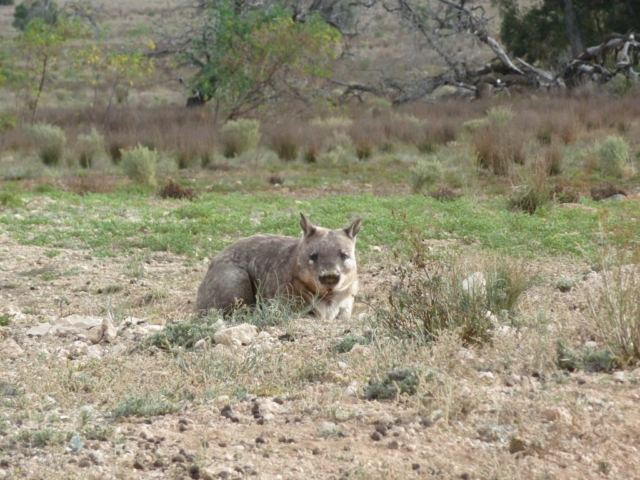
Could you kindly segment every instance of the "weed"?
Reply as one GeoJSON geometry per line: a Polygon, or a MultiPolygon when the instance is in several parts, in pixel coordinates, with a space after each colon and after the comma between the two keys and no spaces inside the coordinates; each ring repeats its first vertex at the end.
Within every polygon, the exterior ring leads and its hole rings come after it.
{"type": "Polygon", "coordinates": [[[45,429],[33,431],[22,429],[16,436],[16,440],[23,446],[30,448],[42,448],[50,445],[63,443],[64,439],[64,435],[51,429],[45,429]]]}
{"type": "Polygon", "coordinates": [[[288,128],[280,129],[276,132],[272,133],[268,141],[269,148],[275,152],[282,161],[293,161],[298,157],[300,140],[291,127],[288,128]]]}
{"type": "Polygon", "coordinates": [[[625,364],[633,364],[640,361],[640,291],[640,271],[636,265],[620,265],[600,272],[601,286],[598,290],[588,297],[589,312],[599,338],[605,343],[610,351],[625,364]]]}
{"type": "Polygon", "coordinates": [[[580,370],[587,372],[610,372],[620,367],[618,359],[613,355],[609,349],[603,350],[597,350],[591,347],[587,346],[577,350],[573,350],[567,347],[566,342],[560,338],[556,340],[556,364],[560,369],[573,372],[580,370]]]}
{"type": "Polygon", "coordinates": [[[155,176],[158,160],[158,153],[143,146],[124,150],[122,156],[121,166],[124,172],[133,182],[145,185],[156,186],[156,180],[155,176]]]}
{"type": "Polygon", "coordinates": [[[550,200],[551,196],[551,191],[547,181],[548,179],[548,166],[545,158],[534,163],[528,168],[525,169],[523,184],[512,189],[511,196],[509,200],[509,206],[511,210],[522,211],[531,214],[533,214],[550,200]]]}
{"type": "Polygon", "coordinates": [[[487,112],[487,118],[490,124],[497,127],[504,127],[510,123],[514,119],[514,114],[510,107],[500,106],[490,108],[487,112]]]}
{"type": "Polygon", "coordinates": [[[388,400],[395,399],[399,394],[414,395],[419,385],[419,376],[417,371],[413,368],[402,368],[398,367],[388,371],[382,380],[375,380],[371,379],[363,395],[366,400],[388,400]]]}
{"type": "Polygon", "coordinates": [[[260,141],[260,123],[256,120],[242,119],[240,120],[227,122],[222,128],[221,133],[221,139],[223,150],[223,155],[228,158],[236,157],[244,153],[255,149],[260,141]]]}
{"type": "Polygon", "coordinates": [[[39,123],[25,128],[26,132],[43,163],[48,166],[55,166],[59,164],[62,159],[66,142],[66,136],[64,132],[60,127],[43,123],[39,123]]]}
{"type": "Polygon", "coordinates": [[[148,338],[144,344],[148,347],[153,346],[165,350],[172,350],[177,347],[182,348],[192,348],[199,339],[209,339],[213,344],[213,336],[220,327],[216,323],[221,319],[215,315],[202,318],[198,317],[192,317],[186,320],[187,321],[167,323],[162,331],[155,333],[148,338]]]}
{"type": "Polygon", "coordinates": [[[10,191],[5,190],[0,192],[0,205],[7,207],[17,207],[22,206],[23,202],[21,198],[17,193],[10,191]]]}
{"type": "Polygon", "coordinates": [[[148,394],[144,395],[132,394],[127,397],[113,409],[112,416],[116,419],[123,417],[137,416],[146,417],[150,417],[164,415],[177,412],[181,407],[178,403],[174,403],[167,399],[165,395],[159,394],[148,394]]]}
{"type": "Polygon", "coordinates": [[[0,316],[0,327],[5,327],[9,326],[12,315],[8,313],[6,313],[1,315],[0,316]]]}
{"type": "Polygon", "coordinates": [[[458,199],[461,196],[453,190],[450,186],[443,184],[438,185],[437,189],[429,193],[429,196],[437,200],[442,201],[450,201],[458,199]]]}
{"type": "Polygon", "coordinates": [[[352,334],[348,334],[333,347],[333,351],[337,353],[346,353],[350,352],[355,345],[367,345],[371,343],[371,340],[365,337],[358,335],[352,334]]]}
{"type": "Polygon", "coordinates": [[[596,161],[597,168],[603,175],[618,178],[623,176],[625,169],[629,164],[630,154],[629,144],[624,138],[616,135],[610,135],[597,145],[595,149],[596,161]]]}
{"type": "Polygon", "coordinates": [[[443,168],[440,162],[434,159],[426,160],[419,161],[417,165],[412,170],[412,175],[411,179],[412,185],[412,189],[414,193],[419,193],[439,182],[443,176],[443,168]]]}

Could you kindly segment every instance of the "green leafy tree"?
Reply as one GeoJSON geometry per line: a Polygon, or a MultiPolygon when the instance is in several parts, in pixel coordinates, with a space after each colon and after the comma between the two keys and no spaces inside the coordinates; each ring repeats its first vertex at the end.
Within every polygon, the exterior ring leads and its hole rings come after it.
{"type": "Polygon", "coordinates": [[[188,84],[200,93],[205,100],[213,99],[225,112],[228,119],[236,118],[287,94],[303,95],[305,90],[314,80],[329,76],[340,34],[317,15],[313,14],[306,17],[304,22],[295,22],[289,9],[279,8],[242,10],[237,2],[223,1],[207,2],[199,16],[199,24],[190,26],[190,35],[176,58],[179,64],[198,68],[188,84]]]}
{"type": "Polygon", "coordinates": [[[12,56],[9,66],[5,68],[5,74],[11,86],[16,91],[18,103],[18,114],[22,112],[26,105],[31,111],[31,122],[35,120],[38,104],[50,75],[56,64],[64,53],[64,45],[71,40],[83,37],[87,32],[79,21],[71,20],[61,17],[54,24],[48,23],[42,18],[35,18],[31,20],[20,34],[13,38],[9,47],[17,53],[12,56]]]}
{"type": "Polygon", "coordinates": [[[14,19],[12,25],[19,30],[24,30],[29,22],[34,19],[39,18],[50,24],[55,24],[59,15],[59,10],[56,3],[51,0],[26,0],[15,7],[14,14],[14,19]]]}
{"type": "Polygon", "coordinates": [[[497,0],[502,14],[501,37],[509,52],[513,55],[523,57],[530,61],[551,64],[566,61],[569,56],[578,56],[583,47],[600,44],[611,33],[623,34],[629,31],[640,32],[640,7],[627,0],[546,0],[524,9],[518,0],[497,0]]]}

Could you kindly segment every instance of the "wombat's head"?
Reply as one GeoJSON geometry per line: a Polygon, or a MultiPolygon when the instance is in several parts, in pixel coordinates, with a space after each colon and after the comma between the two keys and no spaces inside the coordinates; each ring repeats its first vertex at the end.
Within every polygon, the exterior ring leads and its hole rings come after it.
{"type": "Polygon", "coordinates": [[[304,235],[298,253],[296,269],[296,278],[303,283],[314,293],[322,295],[335,290],[341,290],[347,287],[357,280],[357,269],[355,251],[355,241],[361,225],[361,219],[356,220],[348,227],[343,229],[331,230],[311,224],[301,212],[301,227],[304,235]]]}

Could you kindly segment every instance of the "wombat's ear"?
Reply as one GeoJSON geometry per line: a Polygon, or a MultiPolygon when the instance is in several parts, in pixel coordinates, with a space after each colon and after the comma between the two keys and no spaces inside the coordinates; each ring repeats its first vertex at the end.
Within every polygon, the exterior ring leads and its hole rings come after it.
{"type": "Polygon", "coordinates": [[[344,231],[350,239],[355,239],[357,235],[360,230],[361,224],[361,219],[357,219],[357,220],[353,222],[350,226],[344,229],[344,231]]]}
{"type": "Polygon", "coordinates": [[[300,225],[304,234],[305,238],[311,235],[316,232],[316,226],[315,226],[309,222],[305,216],[300,212],[301,219],[300,221],[300,225]]]}

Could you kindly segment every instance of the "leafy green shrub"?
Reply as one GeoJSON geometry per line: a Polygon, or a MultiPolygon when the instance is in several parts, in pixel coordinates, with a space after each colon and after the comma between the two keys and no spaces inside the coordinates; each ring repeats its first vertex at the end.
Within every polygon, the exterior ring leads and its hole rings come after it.
{"type": "Polygon", "coordinates": [[[64,132],[60,127],[43,123],[39,123],[26,128],[26,132],[43,163],[48,166],[55,166],[59,164],[63,156],[66,142],[66,136],[64,132]]]}
{"type": "Polygon", "coordinates": [[[499,106],[490,108],[487,112],[487,118],[490,124],[497,127],[503,127],[509,124],[514,118],[514,114],[510,107],[499,106]]]}
{"type": "Polygon", "coordinates": [[[4,131],[13,130],[17,125],[17,120],[16,116],[10,113],[0,113],[0,132],[4,131]]]}
{"type": "Polygon", "coordinates": [[[139,146],[134,148],[123,150],[121,165],[124,172],[133,182],[151,186],[156,186],[156,180],[155,176],[158,160],[158,153],[143,146],[139,146]]]}
{"type": "Polygon", "coordinates": [[[221,140],[223,149],[223,155],[228,158],[236,157],[244,153],[252,150],[256,148],[261,138],[259,121],[246,119],[239,119],[241,120],[227,122],[222,128],[221,132],[222,136],[221,140]]]}
{"type": "Polygon", "coordinates": [[[93,126],[89,134],[82,134],[78,136],[77,143],[79,151],[79,163],[82,168],[90,168],[93,164],[94,159],[104,148],[104,138],[93,126]]]}
{"type": "Polygon", "coordinates": [[[469,133],[474,133],[488,126],[489,122],[487,118],[477,118],[464,122],[462,126],[463,130],[469,133]]]}
{"type": "Polygon", "coordinates": [[[134,416],[149,417],[163,415],[173,413],[177,411],[181,408],[179,404],[171,401],[164,395],[160,394],[152,395],[148,394],[144,396],[132,394],[114,408],[112,412],[113,417],[117,419],[123,417],[134,416]]]}
{"type": "Polygon", "coordinates": [[[368,400],[389,400],[394,399],[400,394],[413,395],[416,393],[420,378],[416,369],[407,367],[397,367],[387,372],[382,380],[377,380],[371,379],[368,386],[364,392],[364,398],[368,400]]]}
{"type": "Polygon", "coordinates": [[[352,163],[358,160],[353,142],[350,136],[346,132],[340,131],[335,131],[324,140],[322,148],[323,152],[318,159],[319,162],[331,164],[352,163]]]}
{"type": "Polygon", "coordinates": [[[217,329],[213,324],[220,319],[214,316],[201,318],[195,317],[185,321],[177,322],[167,323],[162,331],[153,334],[145,342],[146,346],[153,346],[165,350],[171,350],[177,347],[186,348],[192,348],[199,339],[210,339],[213,344],[213,336],[217,329]]]}
{"type": "Polygon", "coordinates": [[[573,350],[567,347],[564,340],[560,338],[556,340],[556,364],[560,369],[573,372],[580,370],[587,372],[610,372],[620,367],[620,364],[618,360],[609,349],[599,350],[584,345],[581,349],[573,350]]]}
{"type": "Polygon", "coordinates": [[[443,178],[443,168],[440,162],[434,159],[426,160],[419,161],[417,165],[411,170],[411,178],[412,188],[414,193],[419,193],[428,188],[438,183],[443,178]]]}
{"type": "Polygon", "coordinates": [[[619,178],[623,176],[624,171],[629,162],[630,156],[630,150],[628,142],[624,138],[617,135],[610,135],[596,146],[595,151],[597,167],[603,175],[619,178]]]}
{"type": "Polygon", "coordinates": [[[362,336],[354,334],[349,334],[343,338],[333,349],[337,353],[346,353],[350,352],[355,345],[367,345],[371,343],[371,340],[362,336]]]}

